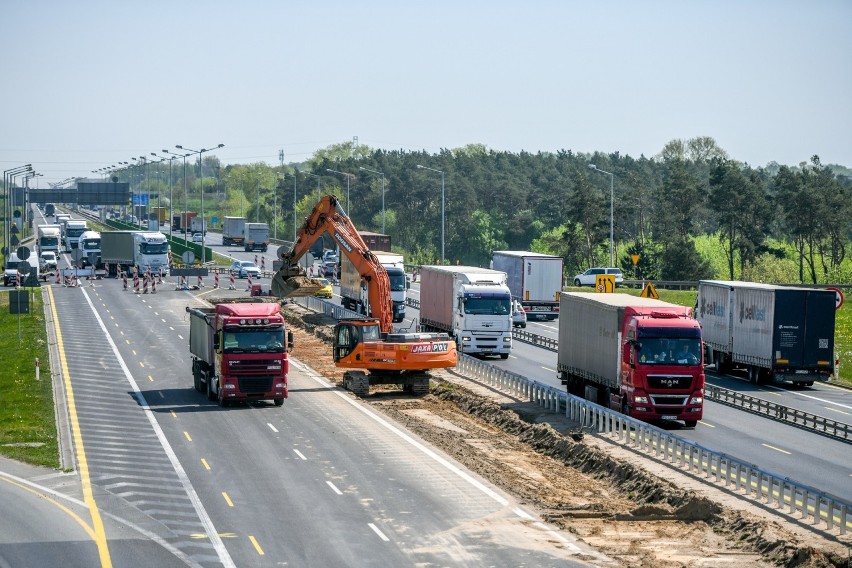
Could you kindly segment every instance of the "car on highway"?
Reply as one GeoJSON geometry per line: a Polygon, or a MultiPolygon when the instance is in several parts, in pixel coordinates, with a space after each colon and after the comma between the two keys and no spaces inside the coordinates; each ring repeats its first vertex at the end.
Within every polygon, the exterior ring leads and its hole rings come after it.
{"type": "Polygon", "coordinates": [[[519,301],[513,299],[512,306],[512,319],[514,327],[518,327],[525,328],[527,323],[527,316],[525,310],[519,301]]]}
{"type": "Polygon", "coordinates": [[[327,278],[334,278],[338,272],[337,267],[337,262],[326,261],[322,264],[321,271],[321,275],[327,278]]]}
{"type": "Polygon", "coordinates": [[[192,234],[192,241],[195,242],[203,242],[203,237],[202,233],[198,232],[192,234]]]}
{"type": "Polygon", "coordinates": [[[324,286],[313,294],[315,295],[313,296],[322,298],[331,299],[333,294],[332,285],[330,281],[324,278],[319,278],[319,282],[324,286]]]}
{"type": "Polygon", "coordinates": [[[615,275],[615,284],[619,285],[623,284],[623,275],[620,268],[610,267],[593,267],[581,274],[575,275],[573,279],[573,284],[578,287],[587,286],[595,286],[597,275],[615,275]]]}
{"type": "Polygon", "coordinates": [[[229,269],[230,274],[238,278],[248,278],[249,274],[251,274],[252,278],[259,278],[261,274],[260,270],[254,262],[242,260],[235,260],[231,265],[229,269]]]}
{"type": "Polygon", "coordinates": [[[55,270],[58,265],[58,260],[55,252],[51,251],[45,251],[41,253],[40,257],[41,271],[55,270]]]}

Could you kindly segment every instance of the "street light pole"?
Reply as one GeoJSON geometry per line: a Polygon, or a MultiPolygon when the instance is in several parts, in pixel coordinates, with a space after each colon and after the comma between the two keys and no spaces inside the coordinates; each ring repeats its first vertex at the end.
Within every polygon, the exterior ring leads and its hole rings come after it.
{"type": "Polygon", "coordinates": [[[359,166],[359,169],[376,174],[382,176],[382,233],[385,234],[385,177],[383,172],[378,171],[359,166]]]}
{"type": "Polygon", "coordinates": [[[189,154],[198,154],[199,156],[200,175],[201,179],[200,188],[200,204],[201,226],[201,233],[202,237],[201,244],[201,265],[205,264],[205,249],[206,225],[204,215],[203,173],[203,163],[202,154],[205,152],[224,147],[224,144],[219,143],[216,148],[210,149],[201,148],[201,149],[197,151],[186,148],[180,145],[176,145],[176,148],[189,152],[189,154]]]}
{"type": "Polygon", "coordinates": [[[614,174],[600,169],[595,165],[590,163],[589,167],[594,170],[604,174],[609,175],[611,179],[610,208],[610,267],[614,267],[614,174]]]}
{"type": "Polygon", "coordinates": [[[441,264],[445,264],[445,176],[444,172],[445,171],[417,164],[418,168],[430,170],[441,174],[442,183],[441,186],[442,189],[441,194],[441,264]]]}
{"type": "Polygon", "coordinates": [[[347,204],[346,209],[347,215],[351,216],[350,207],[350,178],[355,176],[352,174],[335,170],[328,168],[327,167],[326,171],[340,174],[346,176],[347,186],[347,204]]]}
{"type": "Polygon", "coordinates": [[[6,222],[4,224],[4,246],[10,251],[10,227],[12,215],[11,203],[12,191],[10,187],[12,180],[11,178],[18,173],[31,170],[32,166],[30,163],[25,165],[5,170],[4,171],[3,180],[6,197],[4,206],[6,222]],[[7,177],[9,181],[7,183],[7,177]]]}

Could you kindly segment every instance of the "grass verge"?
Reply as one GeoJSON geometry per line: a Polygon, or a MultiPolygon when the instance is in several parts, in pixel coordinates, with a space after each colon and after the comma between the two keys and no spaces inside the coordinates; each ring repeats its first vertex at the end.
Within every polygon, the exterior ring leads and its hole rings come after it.
{"type": "Polygon", "coordinates": [[[31,288],[29,292],[29,313],[18,315],[9,313],[10,294],[6,291],[0,292],[0,369],[4,369],[0,376],[0,454],[6,457],[31,464],[59,468],[58,448],[47,336],[41,288],[31,288]],[[35,358],[40,360],[40,381],[35,379],[35,358]],[[20,316],[20,344],[18,329],[20,316]]]}

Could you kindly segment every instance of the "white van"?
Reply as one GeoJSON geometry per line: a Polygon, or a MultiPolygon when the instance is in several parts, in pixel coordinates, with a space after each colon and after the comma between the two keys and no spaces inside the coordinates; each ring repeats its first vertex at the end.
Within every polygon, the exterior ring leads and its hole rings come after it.
{"type": "MultiPolygon", "coordinates": [[[[16,281],[19,261],[17,254],[13,252],[8,256],[4,266],[4,286],[14,285],[16,281]]],[[[30,274],[34,273],[36,280],[39,278],[39,259],[35,254],[31,254],[25,262],[27,262],[31,265],[30,274]]],[[[21,278],[22,283],[24,282],[25,278],[21,278]]]]}

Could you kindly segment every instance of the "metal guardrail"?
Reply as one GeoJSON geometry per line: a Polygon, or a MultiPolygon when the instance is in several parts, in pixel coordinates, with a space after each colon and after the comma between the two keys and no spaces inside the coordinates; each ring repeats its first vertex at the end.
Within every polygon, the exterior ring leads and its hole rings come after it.
{"type": "Polygon", "coordinates": [[[843,442],[852,443],[852,426],[841,422],[806,412],[718,386],[706,384],[705,389],[705,397],[716,402],[748,411],[757,414],[769,417],[775,420],[799,427],[809,431],[818,433],[843,442]]]}
{"type": "Polygon", "coordinates": [[[555,352],[558,352],[558,340],[553,338],[544,337],[525,330],[526,329],[513,329],[512,335],[514,339],[555,352]]]}
{"type": "Polygon", "coordinates": [[[537,404],[555,413],[564,412],[567,418],[578,422],[584,427],[620,444],[645,453],[676,468],[703,479],[804,521],[810,520],[816,529],[836,532],[842,535],[852,528],[852,503],[724,454],[680,438],[661,429],[569,394],[553,387],[495,367],[478,359],[462,354],[459,358],[458,370],[486,382],[490,385],[537,404]]]}

